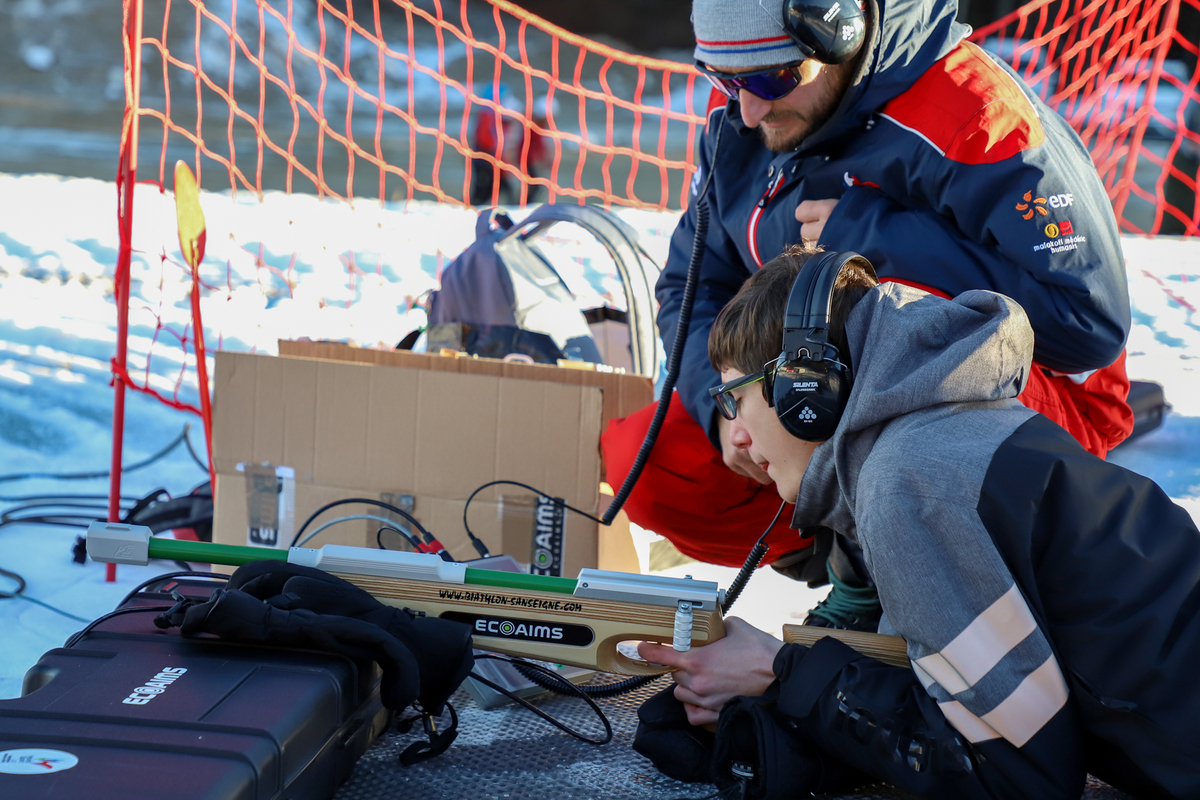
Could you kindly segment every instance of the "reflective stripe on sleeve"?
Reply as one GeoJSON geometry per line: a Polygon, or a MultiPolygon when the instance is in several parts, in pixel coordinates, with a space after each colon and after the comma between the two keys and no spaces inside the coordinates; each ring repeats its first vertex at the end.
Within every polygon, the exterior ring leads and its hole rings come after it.
{"type": "Polygon", "coordinates": [[[1036,622],[1015,584],[940,651],[917,660],[916,664],[951,694],[958,694],[971,688],[993,668],[1017,645],[1036,630],[1036,622]]]}

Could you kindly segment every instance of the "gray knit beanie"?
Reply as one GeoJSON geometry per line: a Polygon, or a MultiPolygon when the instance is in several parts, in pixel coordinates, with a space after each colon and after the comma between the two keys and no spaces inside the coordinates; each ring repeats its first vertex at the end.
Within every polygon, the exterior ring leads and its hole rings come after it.
{"type": "Polygon", "coordinates": [[[715,68],[735,68],[762,67],[802,60],[806,56],[787,34],[782,25],[782,0],[735,0],[693,0],[692,19],[697,44],[694,53],[695,59],[715,68]]]}

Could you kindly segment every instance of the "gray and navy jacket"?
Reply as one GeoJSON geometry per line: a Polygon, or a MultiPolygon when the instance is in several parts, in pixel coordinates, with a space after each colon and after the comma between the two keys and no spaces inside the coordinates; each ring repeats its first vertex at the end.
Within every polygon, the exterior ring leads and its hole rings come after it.
{"type": "Polygon", "coordinates": [[[880,285],[855,306],[846,324],[854,386],[834,436],[815,449],[801,483],[792,527],[826,526],[858,542],[885,611],[881,631],[904,636],[913,668],[887,666],[826,638],[810,649],[786,644],[774,662],[780,690],[779,713],[815,750],[902,788],[928,797],[1078,799],[1087,771],[1130,793],[1157,797],[1200,798],[1200,530],[1152,481],[1087,453],[1065,431],[1015,400],[1030,372],[1034,336],[1019,305],[995,292],[969,291],[951,301],[893,283],[880,285]]]}
{"type": "Polygon", "coordinates": [[[695,194],[712,179],[706,194],[710,219],[694,308],[677,389],[688,412],[717,442],[709,387],[719,382],[706,357],[710,323],[752,272],[802,238],[793,212],[802,200],[840,198],[819,241],[829,250],[861,252],[882,277],[951,297],[969,289],[990,289],[1014,298],[1026,309],[1038,338],[1034,349],[1038,367],[1022,400],[1066,428],[1090,450],[1102,456],[1133,429],[1122,354],[1131,320],[1124,263],[1111,205],[1093,164],[1076,133],[1005,65],[963,38],[969,29],[955,22],[956,3],[933,0],[878,0],[870,5],[873,23],[861,67],[833,117],[793,152],[774,154],[742,123],[737,102],[712,110],[700,144],[691,205],[676,230],[657,290],[660,333],[671,352],[696,226],[695,194]]]}

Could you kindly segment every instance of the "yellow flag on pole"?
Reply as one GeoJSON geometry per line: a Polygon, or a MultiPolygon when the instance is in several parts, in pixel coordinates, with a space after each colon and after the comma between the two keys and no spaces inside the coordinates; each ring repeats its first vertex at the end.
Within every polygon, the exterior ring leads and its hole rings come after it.
{"type": "Polygon", "coordinates": [[[206,226],[204,216],[200,205],[198,188],[195,177],[188,165],[182,159],[175,164],[175,193],[180,249],[186,261],[193,271],[198,267],[204,256],[206,237],[206,226]]]}
{"type": "Polygon", "coordinates": [[[193,339],[202,417],[204,424],[211,487],[215,494],[215,467],[212,456],[212,412],[207,371],[204,331],[201,315],[199,266],[204,256],[206,233],[205,219],[200,205],[198,187],[193,173],[186,163],[178,161],[175,167],[175,192],[179,238],[181,251],[190,268],[193,280],[191,292],[191,300],[193,327],[193,339]]]}

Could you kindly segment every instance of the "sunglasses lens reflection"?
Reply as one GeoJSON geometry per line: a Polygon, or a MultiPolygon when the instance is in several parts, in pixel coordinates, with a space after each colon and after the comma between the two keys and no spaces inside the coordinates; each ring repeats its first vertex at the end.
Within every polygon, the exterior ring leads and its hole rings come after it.
{"type": "Polygon", "coordinates": [[[772,101],[785,96],[795,89],[799,81],[792,69],[786,66],[772,71],[740,77],[723,77],[705,72],[705,76],[723,95],[737,100],[739,90],[744,89],[762,100],[772,101]]]}
{"type": "Polygon", "coordinates": [[[734,99],[738,99],[738,90],[736,86],[732,86],[728,80],[717,78],[716,76],[705,74],[705,76],[717,90],[727,97],[734,99]]]}
{"type": "Polygon", "coordinates": [[[728,420],[732,421],[736,415],[736,404],[732,396],[727,393],[723,393],[717,396],[717,404],[723,416],[728,420]]]}
{"type": "Polygon", "coordinates": [[[748,83],[754,82],[752,87],[748,85],[747,89],[764,100],[773,100],[778,99],[790,93],[797,86],[798,81],[791,70],[786,68],[747,79],[748,83]]]}

